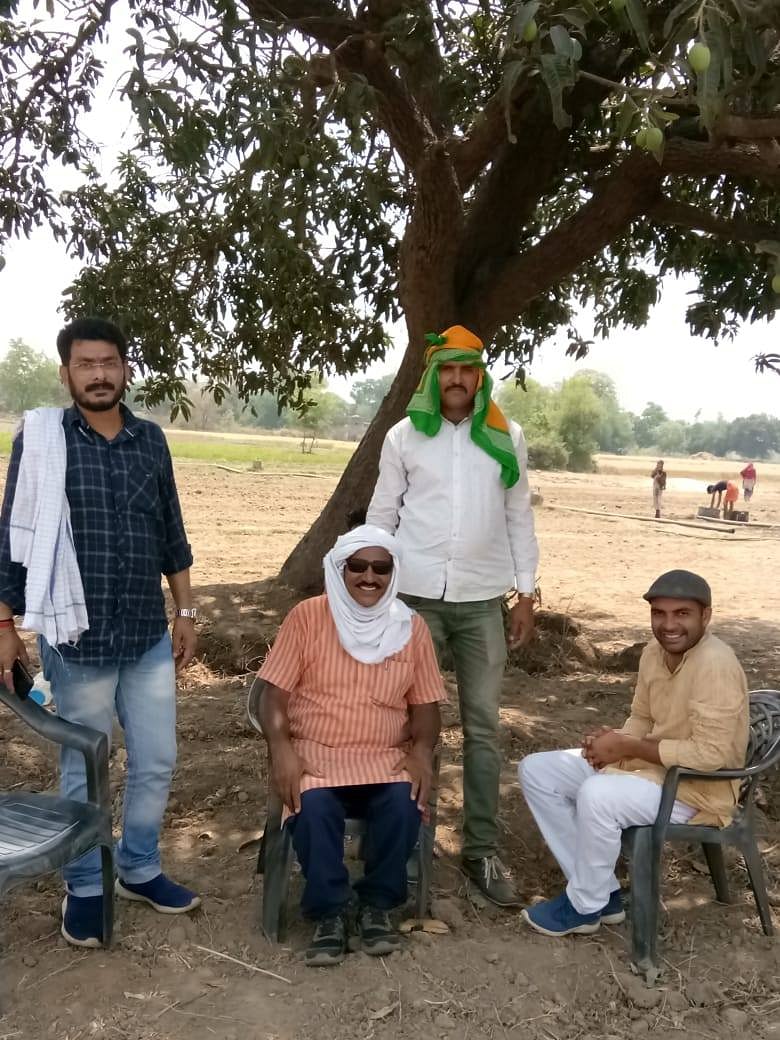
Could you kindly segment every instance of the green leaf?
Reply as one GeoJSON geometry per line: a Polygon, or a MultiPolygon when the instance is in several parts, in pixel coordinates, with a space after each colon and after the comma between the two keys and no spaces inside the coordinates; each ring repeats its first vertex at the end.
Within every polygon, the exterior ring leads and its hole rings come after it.
{"type": "Polygon", "coordinates": [[[638,107],[630,95],[626,95],[617,112],[617,118],[616,131],[618,138],[623,139],[627,137],[631,127],[632,122],[639,111],[638,107]]]}
{"type": "Polygon", "coordinates": [[[504,67],[504,73],[500,90],[502,98],[508,140],[513,144],[517,144],[517,139],[512,130],[512,100],[514,89],[527,64],[524,58],[508,62],[504,67]]]}
{"type": "Polygon", "coordinates": [[[582,47],[578,40],[572,37],[566,28],[560,25],[553,25],[549,32],[550,38],[556,53],[568,61],[572,62],[576,62],[580,60],[582,56],[582,47]]]}
{"type": "Polygon", "coordinates": [[[626,13],[641,46],[648,54],[651,50],[650,39],[650,32],[645,9],[642,0],[627,0],[626,13]]]}
{"type": "Polygon", "coordinates": [[[700,0],[681,0],[673,9],[665,20],[663,28],[663,36],[665,40],[671,36],[679,20],[683,19],[687,14],[700,5],[700,0]]]}
{"type": "Polygon", "coordinates": [[[761,36],[754,30],[752,26],[746,25],[743,30],[743,37],[745,52],[748,59],[759,76],[763,76],[767,70],[768,55],[761,36]]]}
{"type": "Polygon", "coordinates": [[[780,258],[780,241],[772,240],[762,240],[755,244],[755,251],[758,253],[765,253],[780,258]]]}
{"type": "Polygon", "coordinates": [[[678,113],[668,111],[654,104],[650,108],[651,114],[655,122],[663,125],[672,123],[678,120],[680,117],[678,113]]]}
{"type": "Polygon", "coordinates": [[[704,39],[713,51],[717,50],[721,54],[722,64],[722,77],[724,89],[729,90],[733,81],[733,65],[730,35],[727,25],[719,12],[711,7],[706,9],[704,39]]]}
{"type": "Polygon", "coordinates": [[[572,54],[572,39],[567,29],[561,25],[553,25],[549,31],[550,38],[556,53],[567,59],[571,58],[572,54]]]}
{"type": "Polygon", "coordinates": [[[572,124],[572,118],[565,110],[563,106],[563,88],[564,84],[556,55],[544,54],[541,57],[541,76],[549,91],[553,110],[553,121],[558,129],[568,129],[572,124]]]}
{"type": "Polygon", "coordinates": [[[558,16],[567,21],[577,29],[584,33],[588,23],[591,19],[592,15],[585,13],[582,9],[570,8],[561,12],[558,16]]]}
{"type": "Polygon", "coordinates": [[[709,67],[697,76],[697,102],[699,109],[701,125],[709,130],[713,130],[721,111],[723,100],[721,94],[722,71],[723,65],[721,52],[717,40],[705,35],[705,41],[710,48],[711,54],[711,59],[709,67]]]}
{"type": "Polygon", "coordinates": [[[511,28],[516,37],[521,39],[527,26],[535,16],[540,6],[539,0],[530,0],[530,2],[525,3],[520,6],[512,17],[511,22],[511,28]]]}

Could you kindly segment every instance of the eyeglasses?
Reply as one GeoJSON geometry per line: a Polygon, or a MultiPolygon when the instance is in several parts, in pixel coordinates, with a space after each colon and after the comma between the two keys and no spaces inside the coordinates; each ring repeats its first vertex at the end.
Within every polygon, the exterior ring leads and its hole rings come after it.
{"type": "Polygon", "coordinates": [[[71,367],[79,373],[90,373],[101,369],[107,372],[114,372],[118,370],[123,366],[123,362],[119,359],[107,359],[109,360],[85,361],[72,362],[71,367]]]}
{"type": "Polygon", "coordinates": [[[351,573],[361,574],[366,572],[370,567],[374,574],[380,576],[386,576],[392,573],[394,565],[393,560],[368,560],[351,557],[346,560],[346,567],[351,573]]]}

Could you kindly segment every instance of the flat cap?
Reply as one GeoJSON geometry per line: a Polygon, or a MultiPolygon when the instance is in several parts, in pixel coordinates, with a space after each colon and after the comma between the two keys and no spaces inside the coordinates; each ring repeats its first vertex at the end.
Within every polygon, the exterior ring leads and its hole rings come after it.
{"type": "Polygon", "coordinates": [[[676,599],[688,599],[697,601],[706,607],[711,606],[712,599],[710,586],[704,578],[692,572],[680,569],[665,572],[655,580],[643,597],[648,603],[654,599],[664,597],[676,599]]]}

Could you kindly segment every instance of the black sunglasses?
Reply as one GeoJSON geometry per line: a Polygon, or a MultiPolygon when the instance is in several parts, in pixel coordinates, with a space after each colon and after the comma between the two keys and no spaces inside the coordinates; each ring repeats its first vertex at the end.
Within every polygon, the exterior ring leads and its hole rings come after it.
{"type": "Polygon", "coordinates": [[[379,576],[386,576],[392,573],[394,564],[392,560],[368,560],[351,557],[346,560],[346,567],[350,572],[361,574],[366,572],[370,567],[374,573],[379,576]]]}

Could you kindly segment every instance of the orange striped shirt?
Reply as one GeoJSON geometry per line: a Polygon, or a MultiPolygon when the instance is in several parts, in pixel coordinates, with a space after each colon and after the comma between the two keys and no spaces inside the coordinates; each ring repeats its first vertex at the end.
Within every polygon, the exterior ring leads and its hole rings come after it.
{"type": "Polygon", "coordinates": [[[301,779],[300,792],[315,788],[409,781],[409,774],[396,768],[409,740],[409,705],[439,702],[447,700],[428,626],[419,615],[414,614],[410,642],[399,652],[377,664],[365,664],[351,657],[342,647],[325,595],[301,601],[287,616],[258,674],[261,679],[289,693],[288,714],[292,746],[308,767],[301,779]]]}

